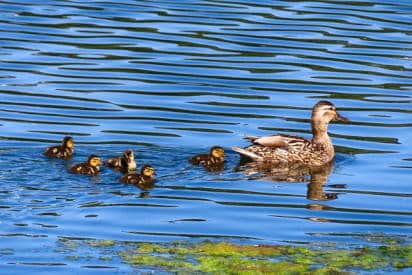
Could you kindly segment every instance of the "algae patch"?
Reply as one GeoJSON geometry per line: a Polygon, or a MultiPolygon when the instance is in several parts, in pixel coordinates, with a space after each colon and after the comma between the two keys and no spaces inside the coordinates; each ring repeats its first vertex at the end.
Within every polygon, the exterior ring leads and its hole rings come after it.
{"type": "Polygon", "coordinates": [[[108,247],[113,246],[115,245],[115,241],[111,240],[91,240],[87,242],[90,246],[99,247],[108,247]]]}
{"type": "Polygon", "coordinates": [[[385,271],[394,271],[412,268],[412,244],[389,239],[380,240],[371,244],[360,245],[347,247],[338,247],[330,243],[322,243],[302,245],[251,245],[229,242],[216,242],[212,241],[194,242],[181,241],[175,242],[157,243],[92,239],[84,240],[73,240],[60,238],[61,249],[67,253],[67,259],[85,264],[98,261],[102,265],[112,264],[120,267],[123,263],[141,272],[189,273],[232,274],[345,274],[362,272],[381,273],[385,271]]]}
{"type": "Polygon", "coordinates": [[[403,245],[395,244],[372,247],[365,247],[354,249],[326,249],[295,246],[247,245],[242,245],[224,242],[216,243],[207,241],[199,243],[189,243],[179,242],[162,244],[156,243],[140,243],[133,248],[119,254],[124,262],[135,267],[150,267],[154,269],[172,272],[195,272],[241,274],[319,274],[346,273],[367,270],[394,270],[412,267],[412,245],[403,245]]]}

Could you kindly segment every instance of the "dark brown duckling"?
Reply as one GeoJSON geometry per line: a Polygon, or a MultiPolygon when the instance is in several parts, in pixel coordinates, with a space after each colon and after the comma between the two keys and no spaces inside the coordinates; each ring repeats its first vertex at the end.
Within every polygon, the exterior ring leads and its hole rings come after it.
{"type": "Polygon", "coordinates": [[[136,170],[136,164],[133,150],[126,150],[123,154],[123,155],[119,157],[115,157],[107,159],[104,163],[105,166],[117,169],[124,173],[131,172],[136,170]]]}
{"type": "Polygon", "coordinates": [[[145,190],[150,189],[154,186],[155,180],[154,178],[155,170],[152,166],[148,165],[144,165],[142,166],[140,174],[134,173],[128,173],[122,176],[121,178],[121,182],[126,183],[137,185],[140,188],[145,190]]]}
{"type": "Polygon", "coordinates": [[[99,165],[101,164],[100,159],[98,156],[94,155],[90,155],[88,158],[87,162],[76,164],[70,168],[70,172],[78,174],[97,175],[100,171],[99,165]]]}
{"type": "Polygon", "coordinates": [[[213,171],[220,170],[222,169],[215,169],[218,168],[223,168],[224,163],[224,159],[225,153],[223,148],[219,146],[213,146],[210,150],[209,154],[200,154],[193,157],[189,159],[189,162],[196,165],[202,165],[206,167],[207,169],[213,171]]]}
{"type": "Polygon", "coordinates": [[[71,158],[74,152],[74,142],[72,137],[68,136],[65,136],[63,140],[61,145],[53,146],[49,147],[44,151],[44,155],[51,158],[60,158],[67,159],[71,158]]]}

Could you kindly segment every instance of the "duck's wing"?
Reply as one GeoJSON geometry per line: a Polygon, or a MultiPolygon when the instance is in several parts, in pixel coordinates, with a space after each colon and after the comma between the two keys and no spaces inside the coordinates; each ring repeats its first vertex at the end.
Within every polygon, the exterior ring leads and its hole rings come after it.
{"type": "Polygon", "coordinates": [[[117,157],[113,157],[111,158],[110,158],[103,162],[103,166],[104,165],[108,167],[116,168],[117,167],[121,167],[121,158],[117,157]]]}
{"type": "Polygon", "coordinates": [[[90,170],[89,165],[86,163],[78,163],[80,164],[76,164],[70,168],[70,170],[72,173],[81,174],[87,174],[90,170]]]}
{"type": "Polygon", "coordinates": [[[232,150],[240,154],[248,157],[255,161],[263,161],[264,159],[264,157],[253,152],[249,150],[240,148],[238,147],[232,147],[232,150]]]}
{"type": "Polygon", "coordinates": [[[59,146],[55,146],[49,147],[44,151],[44,155],[48,157],[52,157],[56,158],[67,157],[69,156],[70,152],[66,152],[66,151],[63,147],[58,145],[59,146]]]}
{"type": "Polygon", "coordinates": [[[250,136],[246,136],[245,139],[246,139],[252,142],[252,143],[268,147],[285,148],[287,147],[287,141],[283,136],[279,135],[274,135],[272,136],[266,136],[260,137],[250,136]]]}
{"type": "Polygon", "coordinates": [[[277,135],[258,137],[250,136],[244,137],[256,145],[260,145],[266,147],[277,148],[281,148],[286,150],[295,149],[293,150],[298,150],[303,148],[309,144],[311,144],[309,140],[305,138],[296,136],[279,134],[281,135],[277,135]]]}
{"type": "Polygon", "coordinates": [[[209,155],[207,154],[200,154],[195,156],[194,156],[189,159],[188,161],[193,164],[198,165],[202,164],[206,164],[209,159],[209,155]]]}
{"type": "Polygon", "coordinates": [[[295,136],[287,135],[273,135],[275,136],[255,137],[247,137],[253,144],[245,148],[233,147],[232,149],[240,154],[252,159],[254,161],[262,161],[269,160],[272,162],[281,164],[295,161],[296,159],[300,159],[300,152],[304,151],[311,146],[311,142],[304,138],[295,136]]]}

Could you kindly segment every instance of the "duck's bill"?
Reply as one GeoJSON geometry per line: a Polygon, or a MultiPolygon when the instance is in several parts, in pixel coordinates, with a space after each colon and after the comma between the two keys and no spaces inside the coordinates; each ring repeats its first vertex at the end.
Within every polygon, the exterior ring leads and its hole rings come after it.
{"type": "Polygon", "coordinates": [[[336,111],[336,115],[334,120],[337,121],[344,122],[348,122],[351,121],[347,118],[342,116],[337,112],[336,111]]]}

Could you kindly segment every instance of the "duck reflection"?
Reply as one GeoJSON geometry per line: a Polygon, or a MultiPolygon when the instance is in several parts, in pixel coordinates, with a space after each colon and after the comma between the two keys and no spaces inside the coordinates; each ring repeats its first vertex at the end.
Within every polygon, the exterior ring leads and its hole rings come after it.
{"type": "Polygon", "coordinates": [[[330,162],[329,164],[323,167],[311,170],[310,175],[310,179],[309,183],[307,187],[307,198],[311,200],[324,201],[333,200],[337,199],[337,193],[328,193],[324,192],[324,184],[326,183],[327,179],[333,168],[333,162],[330,162]]]}
{"type": "Polygon", "coordinates": [[[137,187],[144,192],[149,193],[147,192],[154,188],[155,184],[155,182],[142,182],[144,183],[133,184],[137,187]]]}
{"type": "MultiPolygon", "coordinates": [[[[241,162],[237,168],[237,170],[242,172],[254,179],[259,179],[282,182],[308,182],[306,195],[307,199],[317,201],[327,201],[337,199],[337,193],[326,193],[324,190],[324,186],[334,166],[333,162],[330,162],[324,166],[318,167],[303,166],[298,164],[286,167],[274,166],[270,163],[260,162],[241,162]]],[[[322,205],[314,204],[314,208],[322,205]]]]}
{"type": "Polygon", "coordinates": [[[139,198],[150,198],[151,196],[150,197],[150,192],[148,191],[142,191],[141,193],[140,191],[139,198]]]}

